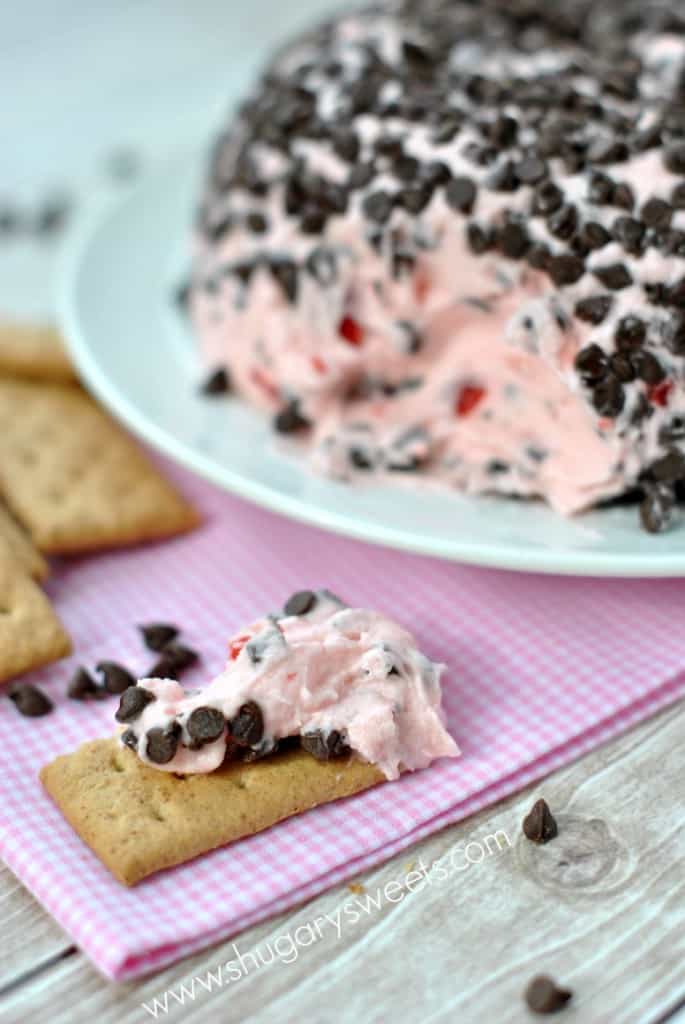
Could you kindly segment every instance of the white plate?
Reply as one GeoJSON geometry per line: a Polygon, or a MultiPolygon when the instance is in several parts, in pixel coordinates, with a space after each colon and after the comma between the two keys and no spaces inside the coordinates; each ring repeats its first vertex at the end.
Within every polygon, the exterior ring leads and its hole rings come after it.
{"type": "Polygon", "coordinates": [[[472,498],[450,493],[377,485],[356,489],[312,475],[305,462],[280,450],[264,417],[237,399],[200,397],[197,386],[202,374],[189,329],[171,301],[173,289],[183,275],[191,215],[194,207],[201,161],[195,158],[168,168],[78,229],[66,257],[60,301],[62,324],[72,354],[86,383],[105,405],[137,434],[180,462],[232,492],[281,513],[359,539],[457,561],[521,570],[596,576],[685,576],[685,525],[656,538],[641,531],[635,507],[604,510],[566,521],[541,504],[494,498],[472,498]]]}

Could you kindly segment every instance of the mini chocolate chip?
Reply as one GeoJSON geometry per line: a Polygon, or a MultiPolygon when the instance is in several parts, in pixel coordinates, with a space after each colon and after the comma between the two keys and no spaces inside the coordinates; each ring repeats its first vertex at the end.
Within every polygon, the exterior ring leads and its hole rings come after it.
{"type": "Polygon", "coordinates": [[[563,204],[560,208],[550,215],[547,220],[547,224],[550,231],[555,237],[566,240],[571,238],[576,229],[578,222],[578,215],[575,206],[571,204],[563,204]]]}
{"type": "Polygon", "coordinates": [[[155,727],[149,730],[146,735],[146,756],[152,763],[159,764],[169,763],[175,755],[177,750],[181,731],[179,724],[175,722],[168,728],[155,727]]]}
{"type": "Polygon", "coordinates": [[[522,184],[529,185],[535,185],[548,175],[548,167],[545,161],[534,156],[530,156],[522,159],[515,166],[515,172],[517,177],[522,184]]]}
{"type": "Polygon", "coordinates": [[[238,262],[230,265],[224,272],[232,275],[238,279],[240,283],[244,288],[249,285],[251,278],[257,267],[257,261],[254,260],[250,261],[246,261],[238,262]]]}
{"type": "Polygon", "coordinates": [[[520,184],[514,168],[514,163],[508,159],[501,166],[491,173],[487,179],[486,183],[489,188],[496,192],[514,192],[518,189],[520,184]]]}
{"type": "Polygon", "coordinates": [[[500,115],[494,122],[484,124],[482,128],[485,135],[492,143],[499,147],[507,148],[515,143],[517,138],[519,125],[515,118],[508,115],[500,115]]]}
{"type": "Polygon", "coordinates": [[[366,163],[364,164],[357,164],[350,172],[347,182],[348,188],[352,190],[356,190],[366,187],[374,178],[376,173],[372,163],[366,163]]]}
{"type": "Polygon", "coordinates": [[[404,349],[407,354],[417,354],[423,346],[423,335],[417,326],[410,321],[406,320],[401,320],[396,322],[396,326],[402,334],[404,342],[404,349]]]}
{"type": "Polygon", "coordinates": [[[682,279],[669,287],[668,287],[666,296],[667,304],[681,308],[685,308],[685,278],[682,279]]]}
{"type": "Polygon", "coordinates": [[[274,417],[273,424],[274,429],[279,433],[284,434],[290,434],[302,431],[310,428],[311,424],[300,412],[299,407],[299,401],[293,400],[286,406],[274,417]]]}
{"type": "Polygon", "coordinates": [[[81,666],[76,669],[69,682],[67,688],[67,696],[72,699],[77,700],[81,700],[96,699],[104,695],[103,690],[97,684],[90,673],[83,667],[81,666]]]}
{"type": "Polygon", "coordinates": [[[220,367],[210,373],[201,385],[200,390],[201,394],[208,396],[215,396],[229,392],[231,388],[229,374],[226,368],[220,367]]]}
{"type": "Polygon", "coordinates": [[[377,154],[393,159],[399,159],[403,152],[403,143],[400,138],[392,135],[382,135],[377,138],[374,143],[374,149],[377,154]]]}
{"type": "Polygon", "coordinates": [[[373,462],[367,453],[362,449],[358,447],[351,447],[348,454],[350,462],[355,468],[364,471],[373,469],[373,462]]]}
{"type": "Polygon", "coordinates": [[[611,229],[614,239],[620,243],[627,252],[633,255],[639,255],[643,250],[643,245],[645,234],[645,227],[641,222],[630,216],[620,216],[613,223],[611,229]]]}
{"type": "Polygon", "coordinates": [[[634,365],[628,355],[617,352],[610,357],[609,364],[610,371],[619,380],[623,383],[629,383],[636,379],[636,373],[634,365]]]}
{"type": "Polygon", "coordinates": [[[643,286],[649,302],[655,305],[662,306],[668,304],[668,287],[662,282],[646,282],[643,286]]]}
{"type": "Polygon", "coordinates": [[[530,1010],[538,1014],[547,1014],[554,1013],[565,1007],[572,997],[572,991],[559,987],[554,980],[547,976],[541,975],[533,978],[529,983],[525,991],[525,1000],[530,1010]]]}
{"type": "Polygon", "coordinates": [[[254,701],[250,701],[240,707],[238,714],[229,722],[229,733],[233,741],[240,746],[254,746],[262,740],[264,729],[264,724],[261,709],[254,701]]]}
{"type": "Polygon", "coordinates": [[[218,218],[213,220],[208,220],[203,223],[204,232],[211,241],[216,242],[220,240],[224,235],[228,234],[235,224],[235,220],[232,213],[228,212],[218,218]]]}
{"type": "Polygon", "coordinates": [[[123,745],[136,752],[138,748],[138,738],[133,729],[127,729],[121,734],[120,738],[123,745]]]}
{"type": "Polygon", "coordinates": [[[609,232],[599,223],[594,221],[588,221],[581,229],[579,235],[585,245],[592,251],[600,249],[607,245],[611,239],[609,232]]]}
{"type": "Polygon", "coordinates": [[[625,404],[625,394],[623,386],[619,380],[612,376],[607,376],[596,384],[593,393],[593,403],[600,416],[614,418],[620,414],[625,404]]]}
{"type": "Polygon", "coordinates": [[[558,836],[558,826],[546,801],[541,798],[536,801],[523,821],[522,828],[527,839],[538,844],[545,844],[558,836]]]}
{"type": "Polygon", "coordinates": [[[245,218],[246,225],[250,232],[257,234],[264,234],[268,229],[269,223],[265,215],[258,211],[250,211],[245,218]]]}
{"type": "Polygon", "coordinates": [[[354,163],[357,159],[360,151],[360,144],[357,135],[352,131],[342,129],[334,131],[332,141],[334,152],[342,159],[350,163],[354,163]]]}
{"type": "Polygon", "coordinates": [[[667,147],[664,153],[664,163],[668,170],[675,174],[681,175],[685,175],[685,143],[679,142],[667,147]]]}
{"type": "Polygon", "coordinates": [[[463,152],[464,157],[471,162],[479,166],[490,166],[498,159],[499,153],[495,147],[489,146],[480,146],[475,143],[469,143],[464,147],[463,152]]]}
{"type": "Polygon", "coordinates": [[[115,719],[122,723],[130,722],[137,718],[142,712],[146,706],[155,700],[155,695],[143,687],[135,685],[125,690],[121,697],[119,707],[115,713],[115,719]]]}
{"type": "Polygon", "coordinates": [[[631,359],[637,375],[642,380],[651,385],[657,384],[665,379],[666,373],[662,365],[653,353],[646,351],[642,351],[634,354],[631,359]]]}
{"type": "Polygon", "coordinates": [[[402,154],[394,163],[392,169],[393,174],[399,179],[404,182],[411,182],[418,176],[420,165],[417,159],[406,154],[402,154]]]}
{"type": "Polygon", "coordinates": [[[685,209],[685,182],[682,182],[676,185],[671,194],[671,204],[677,209],[685,209]]]}
{"type": "Polygon", "coordinates": [[[674,211],[672,206],[664,200],[657,198],[650,198],[643,206],[641,210],[641,217],[645,224],[653,228],[661,229],[669,227],[673,216],[674,211]]]}
{"type": "Polygon", "coordinates": [[[293,304],[297,301],[298,287],[298,274],[297,267],[293,260],[287,257],[274,257],[269,260],[268,267],[272,275],[280,286],[289,303],[293,304]]]}
{"type": "Polygon", "coordinates": [[[315,593],[309,590],[306,590],[297,592],[290,597],[284,606],[284,614],[288,616],[296,616],[303,615],[310,611],[317,603],[317,597],[315,593]]]}
{"type": "Polygon", "coordinates": [[[317,731],[301,735],[301,744],[304,749],[318,760],[323,761],[349,754],[350,750],[342,733],[337,730],[332,730],[327,734],[317,731]]]}
{"type": "Polygon", "coordinates": [[[600,346],[595,343],[591,343],[580,351],[577,355],[574,364],[575,368],[585,383],[589,384],[593,384],[600,380],[605,376],[608,362],[606,354],[600,346]]]}
{"type": "Polygon", "coordinates": [[[511,259],[519,259],[524,256],[530,244],[528,233],[523,225],[513,220],[509,220],[497,230],[496,237],[496,243],[505,256],[511,259]]]}
{"type": "Polygon", "coordinates": [[[590,145],[587,151],[587,159],[592,163],[602,165],[606,165],[625,161],[628,157],[629,153],[628,148],[623,142],[605,138],[596,138],[590,145]]]}
{"type": "Polygon", "coordinates": [[[421,176],[422,182],[432,188],[441,186],[445,186],[452,180],[452,173],[449,167],[445,162],[439,160],[435,160],[423,165],[421,169],[421,176]]]}
{"type": "Polygon", "coordinates": [[[362,209],[366,217],[379,224],[383,224],[387,222],[392,212],[394,203],[393,198],[388,192],[380,190],[370,194],[364,198],[362,205],[362,209]]]}
{"type": "MultiPolygon", "coordinates": [[[[306,207],[302,213],[300,221],[300,228],[303,233],[309,235],[318,235],[323,232],[326,222],[326,213],[320,208],[312,205],[306,207]]],[[[289,300],[294,302],[294,299],[289,300]]]]}
{"type": "Polygon", "coordinates": [[[193,709],[186,723],[186,727],[192,741],[192,749],[197,749],[206,744],[215,741],[223,735],[226,725],[225,717],[220,710],[210,707],[203,706],[193,709]]]}
{"type": "Polygon", "coordinates": [[[621,290],[627,287],[633,283],[633,278],[624,264],[619,263],[601,267],[594,268],[592,272],[597,279],[607,288],[613,291],[621,290]]]}
{"type": "Polygon", "coordinates": [[[579,319],[597,325],[603,322],[610,310],[613,303],[613,298],[609,295],[604,295],[600,294],[581,300],[576,304],[574,312],[579,319]]]}
{"type": "Polygon", "coordinates": [[[552,255],[548,245],[537,243],[530,246],[526,253],[526,259],[529,265],[534,269],[547,271],[552,255]]]}
{"type": "Polygon", "coordinates": [[[467,239],[469,246],[474,253],[478,255],[485,253],[492,247],[493,241],[491,234],[476,223],[470,222],[467,227],[467,239]]]}
{"type": "Polygon", "coordinates": [[[654,534],[664,532],[672,523],[675,498],[672,487],[666,484],[645,487],[645,495],[640,508],[640,518],[644,529],[648,532],[654,534]]]}
{"type": "Polygon", "coordinates": [[[679,315],[670,321],[665,337],[666,344],[668,348],[673,354],[680,355],[685,354],[685,315],[679,315]]]}
{"type": "Polygon", "coordinates": [[[117,663],[109,661],[102,661],[96,665],[96,671],[103,676],[103,683],[105,690],[112,694],[122,694],[128,687],[136,685],[136,680],[132,674],[122,666],[117,663]]]}
{"type": "Polygon", "coordinates": [[[406,187],[398,192],[397,200],[398,204],[404,208],[407,212],[417,215],[422,212],[427,207],[431,200],[433,195],[433,190],[431,186],[426,184],[420,184],[416,186],[406,187]]]}
{"type": "Polygon", "coordinates": [[[659,442],[664,445],[667,445],[685,440],[685,417],[681,415],[674,415],[669,422],[662,426],[659,433],[659,442]]]}
{"type": "Polygon", "coordinates": [[[650,149],[658,148],[662,143],[662,130],[660,125],[655,124],[649,128],[634,133],[629,140],[632,147],[636,152],[645,152],[650,149]]]}
{"type": "Polygon", "coordinates": [[[321,286],[327,286],[334,283],[337,277],[337,263],[335,254],[333,251],[322,246],[318,246],[309,253],[305,262],[306,269],[317,281],[321,286]]]}
{"type": "Polygon", "coordinates": [[[591,175],[588,190],[588,198],[591,203],[598,205],[603,205],[610,202],[614,193],[615,185],[614,181],[607,175],[601,172],[596,172],[591,175]]]}
{"type": "Polygon", "coordinates": [[[477,190],[474,182],[469,177],[456,177],[450,181],[445,190],[445,197],[448,204],[453,209],[466,213],[471,213],[477,196],[477,190]]]}
{"type": "Polygon", "coordinates": [[[643,320],[634,315],[630,314],[621,318],[616,326],[615,335],[615,339],[618,349],[622,351],[636,351],[643,343],[646,336],[646,326],[643,320]]]}
{"type": "Polygon", "coordinates": [[[548,181],[539,186],[536,190],[533,201],[533,213],[542,216],[546,216],[556,211],[562,206],[563,200],[563,193],[557,185],[550,181],[548,181]]]}
{"type": "Polygon", "coordinates": [[[199,657],[196,651],[182,644],[172,641],[165,645],[161,652],[161,656],[149,672],[151,678],[168,678],[177,679],[179,674],[197,662],[199,657]]]}
{"type": "Polygon", "coordinates": [[[555,284],[559,287],[572,284],[578,281],[585,274],[585,264],[581,258],[569,253],[562,253],[551,257],[548,267],[548,272],[555,284]]]}
{"type": "Polygon", "coordinates": [[[163,623],[154,623],[143,625],[138,627],[147,648],[152,651],[159,652],[168,644],[172,641],[175,640],[179,633],[179,629],[174,625],[163,623]]]}
{"type": "Polygon", "coordinates": [[[635,196],[630,186],[626,183],[619,183],[614,189],[611,198],[612,205],[616,206],[629,211],[632,211],[635,205],[635,196]]]}
{"type": "Polygon", "coordinates": [[[653,479],[659,483],[673,483],[685,479],[685,454],[679,451],[673,450],[656,461],[650,466],[649,471],[653,479]]]}
{"type": "Polygon", "coordinates": [[[18,711],[25,717],[43,717],[52,711],[54,706],[51,700],[38,688],[29,684],[13,684],[8,691],[8,695],[15,705],[18,711]]]}
{"type": "Polygon", "coordinates": [[[463,122],[463,114],[448,110],[441,113],[437,124],[431,138],[432,143],[437,146],[448,144],[452,142],[461,129],[463,122]]]}

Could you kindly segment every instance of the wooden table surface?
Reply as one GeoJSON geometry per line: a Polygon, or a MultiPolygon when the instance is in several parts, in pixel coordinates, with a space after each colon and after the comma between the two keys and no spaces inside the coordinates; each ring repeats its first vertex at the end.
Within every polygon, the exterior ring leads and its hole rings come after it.
{"type": "Polygon", "coordinates": [[[0,1023],[119,1024],[159,1019],[195,1024],[287,1024],[298,1020],[312,1024],[420,1024],[525,1021],[535,1019],[523,1005],[522,992],[531,976],[545,971],[573,990],[573,1001],[554,1019],[593,1024],[649,1024],[685,1021],[685,701],[527,790],[437,834],[359,878],[352,886],[338,886],[299,908],[272,919],[140,982],[117,984],[105,981],[7,869],[0,870],[0,1023]],[[535,796],[544,794],[558,818],[559,838],[541,847],[521,835],[521,820],[535,796]],[[339,934],[332,922],[343,905],[359,907],[359,921],[346,914],[339,934]],[[217,988],[218,969],[232,959],[236,965],[217,988]],[[419,884],[412,874],[427,867],[419,884]]]}

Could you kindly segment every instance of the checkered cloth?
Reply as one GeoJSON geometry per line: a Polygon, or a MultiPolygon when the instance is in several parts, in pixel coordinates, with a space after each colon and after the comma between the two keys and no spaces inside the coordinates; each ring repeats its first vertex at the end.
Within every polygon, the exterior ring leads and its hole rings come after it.
{"type": "Polygon", "coordinates": [[[279,519],[175,470],[180,483],[206,513],[207,525],[188,537],[154,546],[68,562],[56,569],[49,589],[75,641],[77,658],[32,675],[55,701],[57,711],[43,719],[21,719],[9,700],[0,700],[0,852],[10,867],[106,976],[126,980],[159,968],[299,902],[384,859],[449,823],[455,822],[579,756],[685,693],[685,655],[681,619],[685,582],[574,580],[473,569],[366,546],[279,519]],[[151,663],[134,626],[153,619],[182,623],[185,641],[203,651],[203,665],[186,676],[190,685],[209,678],[223,667],[227,636],[262,612],[276,609],[296,589],[326,586],[353,604],[377,608],[412,629],[426,654],[449,665],[444,681],[444,706],[464,756],[336,804],[325,806],[146,881],[131,891],[119,885],[73,832],[40,788],[36,773],[43,764],[89,738],[111,734],[116,700],[83,705],[65,698],[65,684],[76,662],[92,666],[100,659],[117,659],[143,675],[151,663]]]}

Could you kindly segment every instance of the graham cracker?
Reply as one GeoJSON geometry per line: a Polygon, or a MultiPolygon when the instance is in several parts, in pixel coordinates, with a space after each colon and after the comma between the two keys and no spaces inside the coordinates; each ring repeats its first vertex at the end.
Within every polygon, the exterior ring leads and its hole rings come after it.
{"type": "Polygon", "coordinates": [[[0,321],[0,373],[46,381],[61,382],[69,382],[76,380],[76,374],[59,334],[53,326],[45,325],[0,321]]]}
{"type": "Polygon", "coordinates": [[[0,538],[0,683],[31,669],[47,664],[71,653],[71,641],[57,617],[46,595],[18,564],[6,541],[0,538]]]}
{"type": "Polygon", "coordinates": [[[0,491],[9,507],[28,531],[35,545],[44,553],[67,554],[163,538],[190,530],[198,523],[198,515],[189,503],[166,481],[130,437],[81,388],[0,378],[0,491]]]}
{"type": "Polygon", "coordinates": [[[119,881],[131,887],[149,875],[265,829],[282,820],[327,802],[352,795],[385,780],[379,768],[350,758],[320,762],[299,748],[250,763],[235,762],[208,774],[178,776],[146,766],[134,752],[120,746],[116,737],[88,742],[74,752],[59,757],[40,771],[41,782],[73,828],[119,881]]]}
{"type": "Polygon", "coordinates": [[[34,546],[29,537],[4,506],[0,503],[0,538],[6,542],[12,555],[23,570],[36,580],[41,581],[45,579],[50,571],[47,561],[34,546]]]}

